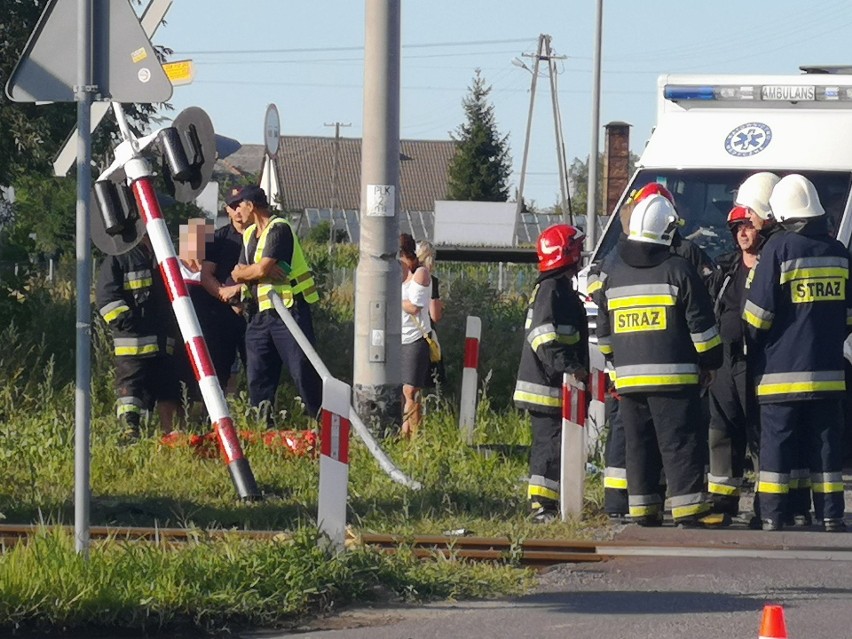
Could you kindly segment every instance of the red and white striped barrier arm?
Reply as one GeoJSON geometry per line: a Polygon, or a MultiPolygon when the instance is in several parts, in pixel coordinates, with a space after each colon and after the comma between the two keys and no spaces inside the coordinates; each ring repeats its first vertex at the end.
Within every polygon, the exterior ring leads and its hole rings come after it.
{"type": "Polygon", "coordinates": [[[459,426],[468,444],[472,444],[475,425],[478,382],[478,368],[481,333],[481,321],[479,317],[473,316],[468,316],[466,322],[466,330],[460,404],[459,413],[459,426]]]}
{"type": "Polygon", "coordinates": [[[327,536],[332,546],[339,550],[345,550],[346,512],[348,492],[350,422],[347,417],[350,413],[351,389],[348,385],[332,377],[328,376],[323,378],[323,389],[320,444],[318,513],[317,519],[320,530],[327,536]]]}
{"type": "Polygon", "coordinates": [[[132,187],[138,206],[146,226],[189,358],[214,430],[217,434],[220,448],[234,484],[240,498],[246,500],[259,499],[261,496],[249,464],[243,453],[225,398],[214,369],[194,308],[188,295],[171,239],[161,212],[147,164],[142,160],[131,160],[125,167],[128,177],[133,178],[132,187]],[[133,169],[137,169],[137,176],[132,176],[133,169]]]}

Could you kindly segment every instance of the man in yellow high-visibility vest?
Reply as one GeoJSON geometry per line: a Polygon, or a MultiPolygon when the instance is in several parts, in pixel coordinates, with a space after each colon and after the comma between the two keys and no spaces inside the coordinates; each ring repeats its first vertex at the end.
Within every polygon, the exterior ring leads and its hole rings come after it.
{"type": "Polygon", "coordinates": [[[313,276],[298,239],[287,221],[271,213],[265,191],[257,186],[249,185],[231,190],[226,200],[228,206],[252,221],[243,234],[243,248],[239,263],[232,272],[233,281],[244,284],[243,294],[248,320],[245,338],[250,403],[265,412],[268,427],[274,426],[273,406],[283,363],[287,367],[305,405],[309,417],[316,418],[321,407],[322,386],[321,379],[274,308],[269,294],[274,291],[278,294],[311,343],[315,343],[310,306],[319,300],[313,276]]]}

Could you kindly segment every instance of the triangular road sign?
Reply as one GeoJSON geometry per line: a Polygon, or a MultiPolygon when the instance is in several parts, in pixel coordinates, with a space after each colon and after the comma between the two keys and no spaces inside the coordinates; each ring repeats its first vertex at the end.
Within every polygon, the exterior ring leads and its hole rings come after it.
{"type": "MultiPolygon", "coordinates": [[[[151,103],[168,101],[172,94],[172,87],[133,9],[127,0],[92,0],[92,59],[93,63],[92,84],[96,86],[100,99],[121,102],[151,103]]],[[[44,101],[71,102],[75,100],[74,87],[78,84],[77,73],[77,3],[66,0],[50,0],[6,86],[6,94],[12,101],[27,102],[44,101]]]]}

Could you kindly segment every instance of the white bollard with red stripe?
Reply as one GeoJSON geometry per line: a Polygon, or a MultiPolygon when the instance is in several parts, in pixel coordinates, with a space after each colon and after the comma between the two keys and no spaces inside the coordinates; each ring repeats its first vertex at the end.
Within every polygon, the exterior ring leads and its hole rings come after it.
{"type": "Polygon", "coordinates": [[[459,412],[459,427],[463,434],[467,443],[472,445],[475,425],[477,401],[478,379],[478,367],[481,331],[481,321],[479,317],[468,315],[466,323],[466,331],[460,405],[459,412]]]}
{"type": "Polygon", "coordinates": [[[332,377],[328,376],[323,378],[323,388],[320,445],[318,512],[317,520],[320,531],[327,536],[332,546],[339,550],[345,550],[346,514],[348,491],[350,422],[347,417],[350,412],[350,403],[351,391],[350,386],[332,377]]]}
{"type": "Polygon", "coordinates": [[[605,427],[605,402],[608,385],[608,376],[606,372],[592,368],[589,375],[588,385],[589,402],[586,426],[586,439],[587,453],[593,456],[597,454],[597,447],[602,438],[605,427]]]}
{"type": "Polygon", "coordinates": [[[167,290],[204,403],[219,441],[219,446],[240,499],[248,500],[259,499],[261,495],[248,462],[243,453],[224,395],[217,378],[194,308],[188,295],[173,246],[154,190],[151,170],[146,160],[139,158],[132,158],[124,166],[126,175],[132,182],[132,189],[154,250],[162,277],[167,290]]]}
{"type": "Polygon", "coordinates": [[[585,439],[586,405],[586,388],[584,384],[575,379],[573,375],[565,374],[563,380],[562,423],[560,491],[560,509],[562,521],[566,521],[570,515],[579,517],[582,513],[584,494],[587,457],[585,439]]]}

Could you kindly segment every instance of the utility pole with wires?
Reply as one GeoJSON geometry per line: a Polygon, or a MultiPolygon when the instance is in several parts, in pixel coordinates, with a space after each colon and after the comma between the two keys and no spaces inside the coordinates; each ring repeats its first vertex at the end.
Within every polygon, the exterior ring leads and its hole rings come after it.
{"type": "MultiPolygon", "coordinates": [[[[334,218],[335,212],[339,204],[339,185],[340,163],[340,127],[350,127],[352,123],[333,122],[335,123],[324,123],[324,127],[335,127],[335,135],[333,165],[330,230],[329,231],[329,250],[331,250],[331,245],[334,244],[334,236],[335,222],[334,218]]],[[[343,212],[344,221],[345,223],[345,212],[343,212]]]]}
{"type": "Polygon", "coordinates": [[[512,64],[531,72],[530,99],[517,201],[516,217],[519,221],[523,206],[523,192],[525,181],[535,99],[537,80],[541,73],[541,62],[546,62],[551,94],[551,98],[561,198],[560,206],[566,223],[573,223],[573,213],[571,207],[570,192],[568,187],[567,162],[558,97],[558,78],[557,62],[567,58],[563,55],[556,55],[551,44],[552,39],[550,35],[540,34],[536,54],[526,53],[521,55],[534,61],[532,70],[519,58],[513,59],[512,64]]]}

